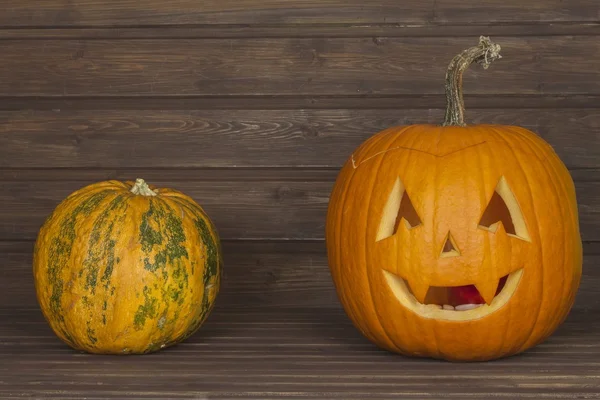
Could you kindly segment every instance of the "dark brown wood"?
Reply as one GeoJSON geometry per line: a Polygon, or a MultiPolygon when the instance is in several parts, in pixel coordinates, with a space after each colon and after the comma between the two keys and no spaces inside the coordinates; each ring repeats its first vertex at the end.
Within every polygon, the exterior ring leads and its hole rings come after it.
{"type": "MultiPolygon", "coordinates": [[[[173,187],[188,194],[204,207],[215,223],[223,239],[323,239],[325,222],[329,195],[334,183],[335,171],[327,170],[313,170],[304,175],[303,170],[279,170],[267,172],[263,170],[230,170],[187,171],[186,180],[168,181],[159,178],[152,180],[141,175],[142,170],[134,171],[127,179],[143,178],[160,187],[173,187]]],[[[0,240],[14,240],[35,239],[39,228],[49,214],[68,194],[90,183],[102,179],[93,179],[92,171],[87,171],[90,175],[83,181],[45,180],[21,181],[9,180],[1,182],[3,189],[0,193],[0,202],[3,206],[1,211],[0,240]]],[[[597,180],[598,169],[580,171],[577,175],[583,179],[576,182],[579,206],[580,225],[583,241],[600,241],[600,226],[598,218],[600,207],[600,184],[597,180]]],[[[39,171],[39,176],[43,177],[43,171],[39,171]]],[[[155,176],[160,174],[155,170],[155,176]]]]}
{"type": "MultiPolygon", "coordinates": [[[[0,169],[0,182],[50,181],[69,182],[77,182],[81,185],[96,181],[114,179],[126,181],[142,175],[147,182],[173,182],[172,186],[187,181],[220,182],[225,181],[238,182],[259,180],[265,182],[318,182],[333,183],[340,171],[336,168],[288,168],[284,167],[274,168],[189,168],[120,168],[116,169],[96,168],[65,168],[46,168],[42,170],[38,168],[24,169],[0,169]]],[[[574,179],[581,181],[594,181],[595,170],[583,169],[572,171],[574,179]]]]}
{"type": "Polygon", "coordinates": [[[597,21],[599,17],[599,6],[595,0],[548,0],[530,3],[525,7],[522,2],[515,0],[482,0],[475,5],[459,0],[436,1],[432,0],[383,0],[372,3],[356,0],[297,0],[293,1],[267,0],[260,1],[206,0],[201,2],[190,0],[173,0],[168,2],[157,0],[109,0],[99,1],[87,0],[74,2],[69,0],[32,0],[25,2],[17,0],[5,0],[0,18],[0,26],[18,27],[23,26],[132,26],[186,24],[255,24],[294,23],[401,24],[428,24],[451,23],[461,24],[480,23],[526,22],[597,21]]]}
{"type": "Polygon", "coordinates": [[[583,36],[600,34],[600,24],[596,22],[555,22],[550,24],[537,22],[521,23],[503,23],[499,25],[483,24],[450,25],[446,24],[412,24],[408,25],[398,24],[309,24],[305,23],[269,25],[221,25],[162,26],[159,30],[155,27],[106,27],[84,28],[0,28],[0,39],[27,39],[31,40],[68,39],[90,40],[97,39],[193,39],[220,38],[269,38],[294,37],[298,38],[313,37],[372,37],[375,41],[390,37],[475,37],[479,35],[496,36],[551,36],[566,35],[583,36]]]}
{"type": "Polygon", "coordinates": [[[424,359],[411,359],[379,350],[360,336],[340,310],[326,310],[315,308],[247,311],[217,307],[201,330],[184,343],[149,356],[97,356],[75,353],[55,338],[37,310],[9,309],[0,310],[0,318],[7,323],[0,325],[0,373],[0,398],[13,398],[107,399],[143,398],[154,399],[176,398],[245,399],[388,399],[392,398],[413,399],[441,398],[460,399],[599,399],[600,349],[597,342],[600,317],[598,312],[574,311],[560,329],[546,342],[521,355],[493,362],[452,364],[424,359]]]}
{"type": "MultiPolygon", "coordinates": [[[[96,181],[113,179],[122,180],[128,180],[136,176],[144,176],[149,181],[154,182],[158,181],[171,182],[173,186],[183,181],[241,181],[250,180],[292,182],[333,182],[340,171],[336,168],[211,168],[207,169],[187,168],[129,168],[114,169],[99,168],[79,169],[66,168],[26,169],[0,169],[0,182],[9,181],[45,181],[78,182],[82,185],[96,181]]],[[[596,182],[600,169],[584,169],[569,170],[574,182],[596,182]]]]}
{"type": "MultiPolygon", "coordinates": [[[[223,284],[218,300],[218,305],[224,309],[243,308],[251,310],[276,310],[282,308],[317,308],[321,310],[339,309],[340,307],[329,271],[324,241],[227,241],[222,242],[225,263],[223,284]]],[[[0,243],[0,304],[13,304],[18,308],[37,307],[32,274],[32,254],[33,242],[29,241],[0,243]]],[[[584,274],[576,302],[575,309],[582,312],[600,312],[600,246],[596,243],[587,243],[584,247],[584,274]]],[[[2,341],[1,327],[0,326],[0,344],[2,341]]]]}
{"type": "MultiPolygon", "coordinates": [[[[111,168],[128,167],[132,168],[283,167],[328,167],[339,168],[362,142],[377,132],[390,126],[420,123],[442,123],[443,109],[319,110],[89,110],[55,109],[47,111],[0,112],[0,147],[3,151],[0,168],[111,168]]],[[[552,145],[569,168],[600,168],[600,149],[596,132],[600,123],[600,109],[467,109],[466,119],[470,123],[485,123],[523,126],[536,132],[552,145]]]]}
{"type": "MultiPolygon", "coordinates": [[[[473,38],[381,38],[376,40],[368,38],[355,38],[209,39],[185,40],[5,40],[0,42],[3,61],[0,65],[0,96],[149,95],[314,95],[379,94],[383,95],[438,94],[443,92],[443,78],[447,64],[456,52],[473,45],[473,38]]],[[[477,68],[471,69],[465,78],[465,94],[600,94],[600,72],[592,54],[600,54],[600,41],[594,36],[555,36],[551,37],[495,37],[496,41],[502,45],[504,58],[488,71],[477,68]]]]}
{"type": "MultiPolygon", "coordinates": [[[[214,110],[257,110],[344,109],[394,109],[400,114],[400,110],[446,108],[444,94],[422,95],[354,95],[334,96],[324,95],[312,96],[288,95],[264,96],[260,95],[240,96],[146,96],[142,97],[128,96],[10,96],[0,98],[0,111],[42,110],[58,112],[66,112],[72,110],[214,110]]],[[[481,95],[465,94],[465,102],[467,110],[484,109],[496,109],[500,110],[515,109],[600,109],[600,95],[546,95],[542,94],[518,95],[481,95]]]]}

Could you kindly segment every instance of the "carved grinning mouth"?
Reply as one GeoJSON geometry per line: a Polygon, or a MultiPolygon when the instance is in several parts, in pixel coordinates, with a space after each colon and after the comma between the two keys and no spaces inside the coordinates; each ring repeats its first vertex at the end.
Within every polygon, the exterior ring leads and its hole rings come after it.
{"type": "Polygon", "coordinates": [[[417,314],[427,318],[445,320],[463,321],[481,318],[494,312],[506,304],[515,292],[523,273],[522,268],[507,275],[499,280],[495,295],[489,304],[486,304],[474,285],[455,287],[430,287],[423,303],[418,301],[403,278],[384,270],[383,272],[387,282],[395,296],[404,306],[417,314]]]}

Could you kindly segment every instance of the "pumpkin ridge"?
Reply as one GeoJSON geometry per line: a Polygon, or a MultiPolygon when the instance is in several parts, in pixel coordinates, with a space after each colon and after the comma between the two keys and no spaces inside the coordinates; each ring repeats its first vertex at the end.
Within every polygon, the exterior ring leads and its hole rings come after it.
{"type": "MultiPolygon", "coordinates": [[[[182,220],[169,205],[165,200],[157,196],[148,198],[149,205],[147,212],[143,214],[140,226],[140,240],[142,244],[142,249],[146,256],[144,260],[144,269],[153,274],[157,274],[159,269],[163,284],[159,287],[161,301],[164,305],[158,324],[161,338],[152,342],[143,352],[154,351],[162,342],[166,346],[164,338],[169,338],[179,317],[179,307],[177,307],[173,318],[169,322],[165,319],[169,312],[170,305],[174,303],[178,306],[182,306],[186,298],[186,293],[185,289],[189,287],[189,274],[182,259],[190,259],[185,246],[187,240],[182,220]],[[159,247],[154,256],[154,263],[150,262],[150,253],[155,247],[159,247]],[[164,331],[164,326],[171,326],[170,331],[164,331]],[[153,224],[158,225],[158,230],[154,229],[153,224]]],[[[151,288],[144,287],[144,303],[139,307],[133,322],[141,329],[148,318],[155,319],[159,316],[157,298],[151,296],[151,288]]]]}
{"type": "MultiPolygon", "coordinates": [[[[551,184],[556,195],[555,199],[562,198],[564,187],[558,188],[555,179],[551,179],[551,184]]],[[[539,145],[527,135],[521,134],[523,141],[527,143],[529,148],[535,148],[540,149],[539,145]]],[[[563,282],[568,282],[572,281],[572,276],[564,276],[565,275],[569,275],[567,268],[561,268],[563,269],[564,278],[563,282]]],[[[561,285],[561,294],[560,298],[565,298],[565,290],[572,285],[561,285]]],[[[567,229],[562,229],[563,242],[568,244],[567,229]]],[[[561,218],[561,222],[564,220],[573,220],[572,208],[566,207],[571,218],[567,219],[561,218]]],[[[560,265],[564,265],[567,260],[565,260],[565,254],[561,251],[561,260],[560,265]]],[[[543,169],[549,173],[548,166],[546,162],[541,163],[543,169]]],[[[559,320],[564,317],[559,313],[554,313],[555,319],[559,320]]],[[[551,166],[553,175],[558,175],[557,171],[554,168],[552,163],[551,166]]],[[[561,213],[564,212],[564,208],[557,204],[557,207],[561,213]]],[[[572,306],[572,302],[571,305],[567,308],[565,312],[568,312],[572,306]]],[[[510,132],[517,133],[514,129],[509,129],[510,132]]]]}
{"type": "MultiPolygon", "coordinates": [[[[163,242],[163,236],[160,230],[160,221],[157,215],[156,216],[155,206],[152,198],[148,200],[149,204],[148,210],[142,216],[142,221],[140,227],[140,243],[142,252],[146,254],[152,251],[154,245],[161,245],[163,242]],[[155,230],[150,224],[150,218],[159,226],[155,230]]],[[[154,267],[149,262],[149,258],[144,259],[145,269],[150,271],[154,271],[154,267]]]]}
{"type": "MultiPolygon", "coordinates": [[[[483,168],[479,168],[478,174],[479,176],[479,193],[481,214],[485,213],[487,205],[487,199],[492,197],[498,182],[488,182],[487,175],[483,168]],[[488,196],[486,193],[486,188],[493,187],[492,194],[488,196]]],[[[490,235],[487,235],[484,240],[483,245],[483,250],[486,254],[490,252],[492,248],[490,235]]],[[[496,357],[502,354],[505,341],[501,340],[496,345],[497,350],[494,351],[496,357]]],[[[510,316],[503,322],[504,334],[502,337],[505,337],[511,323],[512,322],[510,316]]],[[[478,163],[481,167],[483,155],[481,152],[476,152],[478,163]]],[[[492,348],[495,344],[493,338],[489,337],[486,344],[492,348]]],[[[496,263],[493,259],[494,267],[496,267],[496,263]]],[[[512,247],[510,251],[512,252],[512,247]]]]}
{"type": "MultiPolygon", "coordinates": [[[[180,338],[174,340],[184,339],[192,335],[202,324],[214,306],[214,298],[211,303],[209,288],[210,283],[213,278],[219,279],[219,274],[222,270],[220,257],[221,251],[217,241],[213,236],[208,226],[213,224],[201,208],[191,203],[184,196],[169,196],[170,200],[187,209],[194,217],[194,225],[206,248],[205,272],[203,280],[204,291],[199,309],[199,313],[194,319],[188,330],[183,333],[180,338]]],[[[218,289],[218,281],[216,284],[218,289]]]]}
{"type": "MultiPolygon", "coordinates": [[[[431,329],[430,332],[433,339],[434,353],[439,357],[442,353],[439,344],[440,341],[438,337],[435,329],[431,329]]],[[[409,153],[406,158],[402,170],[410,171],[410,165],[414,163],[414,158],[417,158],[418,154],[414,153],[409,153]]],[[[433,175],[436,180],[439,178],[437,171],[439,167],[437,160],[438,159],[442,158],[428,152],[421,152],[424,153],[430,154],[436,157],[436,162],[432,163],[435,172],[433,175]]],[[[447,129],[441,126],[435,125],[430,128],[435,129],[438,133],[437,138],[440,139],[447,129]]],[[[421,140],[425,140],[420,135],[416,135],[409,147],[412,147],[421,140]]],[[[421,347],[428,351],[429,351],[426,338],[425,340],[421,340],[421,347]]],[[[407,317],[405,313],[402,314],[407,322],[407,327],[410,326],[410,317],[407,317]]],[[[399,259],[400,248],[396,245],[396,260],[399,259]]],[[[438,186],[437,181],[433,186],[437,188],[438,186]]],[[[458,153],[461,149],[460,149],[452,153],[458,153]]],[[[422,216],[423,210],[418,210],[421,214],[422,216]]],[[[475,146],[482,144],[480,143],[476,143],[475,146]]],[[[471,147],[474,145],[470,145],[466,147],[471,147]]],[[[432,221],[435,218],[430,217],[432,221]]],[[[410,258],[412,259],[413,255],[411,254],[410,258]]]]}
{"type": "MultiPolygon", "coordinates": [[[[387,339],[396,349],[401,349],[398,345],[387,332],[382,322],[377,308],[375,305],[375,300],[372,293],[371,279],[369,275],[369,269],[365,267],[365,275],[367,279],[367,285],[368,289],[367,294],[370,301],[374,309],[374,315],[383,334],[387,339]]],[[[395,135],[394,139],[388,144],[388,148],[381,154],[388,152],[395,142],[397,138],[409,129],[409,125],[395,135]]],[[[366,214],[366,219],[365,223],[366,229],[368,232],[369,214],[371,210],[370,206],[372,198],[372,195],[367,198],[366,205],[368,211],[366,214]]],[[[365,234],[365,247],[364,258],[365,266],[368,266],[368,251],[369,247],[367,242],[369,238],[365,234]]],[[[374,167],[374,171],[373,176],[377,176],[383,162],[384,157],[380,157],[378,165],[374,167]]],[[[374,178],[370,184],[368,192],[372,193],[372,192],[377,180],[374,178]]],[[[413,141],[417,140],[417,136],[414,136],[413,141]]]]}
{"type": "Polygon", "coordinates": [[[201,312],[198,319],[200,325],[205,319],[209,310],[213,305],[208,303],[210,303],[208,286],[212,278],[217,276],[218,270],[217,250],[212,237],[209,231],[205,219],[199,218],[194,221],[196,227],[206,246],[207,259],[205,264],[207,273],[204,276],[203,284],[205,289],[204,292],[202,302],[201,312]]]}
{"type": "Polygon", "coordinates": [[[194,224],[201,238],[204,239],[207,244],[207,264],[209,264],[209,272],[211,276],[215,276],[218,272],[220,248],[217,244],[219,242],[213,236],[208,226],[213,224],[202,209],[196,206],[192,207],[186,199],[179,197],[171,197],[171,200],[182,206],[187,208],[195,217],[194,224]]]}
{"type": "MultiPolygon", "coordinates": [[[[436,357],[443,357],[444,353],[443,349],[439,346],[440,338],[438,338],[438,334],[436,329],[431,329],[431,333],[434,341],[434,353],[436,357]]],[[[442,127],[437,127],[438,135],[437,134],[436,150],[439,150],[439,143],[441,142],[445,129],[442,127]]],[[[434,179],[438,180],[438,172],[439,168],[438,162],[433,162],[434,174],[434,179]]],[[[410,159],[408,156],[406,162],[408,166],[410,159]]],[[[438,186],[437,181],[434,185],[436,189],[438,186]]],[[[449,237],[451,232],[448,232],[449,237]]],[[[395,258],[398,259],[398,256],[395,258]]]]}
{"type": "Polygon", "coordinates": [[[154,297],[150,296],[151,292],[148,286],[144,286],[143,291],[144,303],[139,306],[134,316],[134,327],[137,331],[142,330],[144,326],[147,318],[155,318],[157,310],[156,309],[158,300],[154,297]]]}
{"type": "Polygon", "coordinates": [[[107,265],[101,280],[104,280],[106,287],[108,287],[115,259],[114,254],[116,241],[112,237],[115,221],[110,219],[116,211],[123,213],[119,220],[123,219],[124,213],[127,207],[124,196],[118,195],[112,199],[104,210],[96,219],[93,224],[88,245],[88,253],[83,262],[83,269],[80,270],[79,275],[86,273],[84,288],[94,294],[96,289],[100,267],[100,263],[107,257],[107,265]],[[109,221],[106,232],[102,232],[106,222],[109,221]]]}
{"type": "MultiPolygon", "coordinates": [[[[58,322],[61,332],[68,338],[69,336],[64,325],[64,317],[62,314],[62,303],[61,301],[64,290],[64,282],[61,276],[62,268],[68,264],[71,254],[71,250],[76,237],[76,231],[77,217],[81,214],[85,216],[89,215],[106,197],[108,193],[104,191],[92,193],[85,197],[77,207],[67,216],[60,219],[58,231],[50,241],[50,246],[48,252],[48,264],[47,269],[48,281],[51,285],[51,293],[49,301],[50,304],[49,311],[52,315],[54,320],[58,322]]],[[[73,195],[72,199],[77,198],[73,195]]]]}
{"type": "MultiPolygon", "coordinates": [[[[170,305],[174,303],[179,306],[183,306],[187,293],[185,290],[189,287],[189,275],[187,267],[180,256],[171,260],[171,282],[161,288],[161,294],[165,308],[158,323],[160,330],[164,330],[166,325],[172,327],[168,332],[164,332],[162,336],[171,337],[180,315],[180,307],[176,308],[173,318],[166,322],[166,316],[169,311],[170,305]]],[[[183,227],[183,216],[180,218],[169,202],[163,198],[160,206],[167,210],[168,219],[168,223],[174,224],[173,232],[179,232],[186,236],[183,227]]],[[[186,258],[190,259],[186,252],[186,258]]]]}
{"type": "MultiPolygon", "coordinates": [[[[519,351],[526,347],[532,336],[535,330],[536,325],[542,310],[541,309],[541,304],[543,304],[544,293],[543,288],[544,278],[543,270],[540,274],[539,284],[541,289],[540,292],[540,301],[536,303],[537,309],[535,313],[536,316],[533,324],[530,325],[529,331],[524,340],[519,347],[519,351]]],[[[528,187],[530,187],[529,177],[528,176],[517,153],[513,151],[513,154],[517,164],[526,182],[528,187]]],[[[505,142],[508,148],[513,149],[513,146],[506,139],[501,131],[497,128],[491,127],[492,131],[501,139],[505,142]]],[[[543,256],[544,252],[543,247],[544,243],[540,239],[538,229],[535,229],[536,243],[539,242],[541,258],[541,262],[543,263],[543,256]]],[[[539,226],[539,218],[537,215],[536,208],[532,207],[531,213],[534,220],[530,225],[537,227],[539,226]]],[[[531,191],[527,190],[529,202],[533,204],[533,200],[531,191]]],[[[531,230],[530,231],[530,236],[533,236],[531,230]]]]}
{"type": "Polygon", "coordinates": [[[97,301],[102,301],[102,309],[101,314],[94,318],[94,309],[87,296],[84,298],[88,299],[86,308],[89,310],[88,331],[88,339],[92,347],[97,341],[95,336],[95,332],[89,325],[90,321],[100,318],[103,325],[107,323],[106,313],[108,300],[110,293],[111,279],[116,259],[115,254],[116,240],[121,230],[120,226],[124,220],[128,206],[125,195],[117,194],[108,204],[101,214],[97,217],[93,224],[88,243],[88,252],[86,257],[83,262],[83,267],[79,272],[79,277],[86,271],[85,283],[84,288],[89,291],[92,296],[96,293],[98,278],[103,262],[104,264],[104,271],[100,277],[100,281],[106,293],[98,296],[97,301]],[[119,216],[116,220],[112,218],[115,214],[119,216]],[[115,231],[116,224],[120,227],[115,231]]]}
{"type": "MultiPolygon", "coordinates": [[[[349,177],[345,179],[346,185],[343,189],[342,198],[342,203],[340,209],[345,209],[347,197],[347,192],[356,176],[356,170],[358,167],[355,163],[354,157],[356,153],[364,153],[368,154],[373,147],[377,148],[388,139],[388,135],[392,136],[392,140],[386,145],[389,147],[394,143],[396,138],[407,130],[409,126],[403,126],[399,128],[390,128],[370,138],[364,143],[352,155],[352,169],[349,173],[349,177]]],[[[354,306],[354,298],[346,296],[346,290],[339,290],[338,295],[342,300],[343,304],[351,304],[351,307],[344,307],[345,311],[349,316],[357,328],[367,337],[374,337],[369,330],[365,328],[360,324],[360,320],[353,311],[359,308],[354,306]]],[[[334,227],[334,232],[339,232],[344,231],[344,223],[345,219],[340,216],[336,216],[339,221],[339,226],[334,227]]],[[[342,235],[338,233],[336,236],[335,249],[341,248],[342,235]]],[[[344,281],[344,275],[338,270],[338,279],[344,281]]],[[[343,261],[341,255],[335,259],[338,265],[343,261]]],[[[390,341],[392,346],[397,348],[396,344],[390,341]]],[[[384,331],[384,336],[388,335],[384,331]]],[[[362,159],[359,163],[361,165],[362,159]]],[[[382,331],[385,329],[381,327],[382,331]]]]}
{"type": "MultiPolygon", "coordinates": [[[[519,148],[515,148],[514,150],[520,151],[530,155],[536,156],[542,163],[546,161],[549,156],[553,155],[558,158],[558,156],[552,146],[546,142],[534,141],[535,134],[527,129],[517,126],[508,125],[500,127],[510,132],[514,135],[517,136],[526,142],[533,143],[535,148],[542,151],[536,151],[526,152],[519,148]],[[540,157],[540,153],[542,153],[544,157],[540,157]]],[[[527,146],[531,151],[532,147],[527,146]]]]}
{"type": "Polygon", "coordinates": [[[159,198],[150,197],[148,211],[142,215],[142,222],[140,226],[140,241],[142,245],[142,251],[147,255],[144,259],[144,268],[151,272],[155,272],[159,269],[166,273],[165,268],[167,261],[173,262],[176,259],[182,257],[188,258],[187,250],[183,244],[186,240],[182,225],[182,221],[176,216],[172,210],[166,211],[164,201],[159,198]],[[154,246],[164,245],[163,249],[159,251],[155,254],[153,263],[150,262],[150,257],[149,253],[153,250],[154,246]],[[151,225],[152,220],[158,226],[160,230],[154,229],[151,225]],[[166,223],[164,227],[161,226],[161,221],[166,223]],[[164,230],[164,234],[160,232],[164,230]]]}

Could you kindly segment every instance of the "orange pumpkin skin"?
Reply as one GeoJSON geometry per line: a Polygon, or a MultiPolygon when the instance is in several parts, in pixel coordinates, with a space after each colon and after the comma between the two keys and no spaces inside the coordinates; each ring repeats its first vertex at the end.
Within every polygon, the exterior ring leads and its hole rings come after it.
{"type": "Polygon", "coordinates": [[[114,354],[135,354],[152,352],[179,342],[193,334],[203,323],[213,307],[219,289],[222,259],[218,235],[212,223],[199,205],[182,193],[174,190],[149,187],[141,180],[135,182],[106,181],[90,185],[73,193],[60,203],[40,230],[34,252],[33,272],[38,300],[43,314],[56,335],[73,348],[93,353],[114,354]]]}
{"type": "Polygon", "coordinates": [[[408,355],[460,361],[488,360],[519,353],[541,342],[551,334],[565,318],[572,307],[581,276],[582,252],[574,186],[567,169],[549,145],[534,133],[520,127],[487,125],[465,127],[453,126],[414,125],[387,129],[364,142],[345,164],[339,175],[331,196],[327,217],[326,236],[330,269],[340,301],[353,323],[369,340],[386,349],[408,355]],[[386,275],[405,278],[410,288],[423,292],[430,286],[459,286],[479,283],[483,287],[520,268],[523,272],[512,295],[504,305],[481,318],[461,321],[430,318],[404,306],[386,279],[386,275]],[[508,235],[502,225],[495,233],[477,226],[498,183],[504,177],[520,207],[529,235],[529,241],[508,235]],[[397,179],[401,180],[422,223],[411,229],[401,223],[394,234],[382,240],[376,240],[386,202],[397,179]],[[460,256],[443,258],[439,254],[450,231],[460,256]]]}

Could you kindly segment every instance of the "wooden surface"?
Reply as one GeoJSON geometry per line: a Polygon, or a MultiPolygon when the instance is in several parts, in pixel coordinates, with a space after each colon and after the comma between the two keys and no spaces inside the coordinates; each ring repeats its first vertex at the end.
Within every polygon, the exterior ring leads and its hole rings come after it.
{"type": "MultiPolygon", "coordinates": [[[[449,48],[463,49],[473,45],[473,37],[447,38],[373,38],[277,38],[211,39],[33,40],[7,40],[2,43],[3,61],[0,66],[0,95],[61,96],[87,96],[150,95],[155,96],[206,95],[334,95],[377,94],[392,95],[443,94],[445,88],[439,83],[447,68],[449,48]]],[[[600,92],[600,74],[595,59],[589,55],[600,53],[600,43],[595,36],[545,36],[539,37],[495,37],[504,46],[502,66],[489,71],[475,68],[465,75],[464,90],[473,94],[572,94],[600,92]]]]}
{"type": "Polygon", "coordinates": [[[596,0],[480,0],[385,0],[374,2],[343,0],[160,0],[4,0],[0,14],[0,216],[0,398],[102,399],[107,398],[274,399],[278,398],[401,399],[451,398],[462,399],[600,399],[600,63],[600,3],[596,0]],[[502,44],[504,58],[485,70],[472,67],[464,78],[468,122],[521,125],[538,133],[554,147],[572,173],[577,191],[584,251],[584,277],[574,310],[559,331],[545,343],[518,357],[485,364],[456,364],[404,358],[377,349],[360,336],[340,309],[327,267],[324,241],[324,220],[329,194],[339,168],[357,145],[378,131],[391,125],[440,122],[444,111],[443,78],[447,64],[456,53],[475,43],[481,33],[502,44]],[[96,180],[138,178],[185,191],[203,205],[215,221],[223,238],[226,268],[218,305],[202,330],[185,343],[154,355],[139,357],[100,357],[74,353],[53,336],[37,307],[31,273],[32,244],[43,218],[70,192],[96,180]]]}
{"type": "Polygon", "coordinates": [[[405,358],[375,348],[354,329],[342,311],[317,308],[242,311],[217,308],[203,329],[186,342],[161,353],[139,357],[117,356],[95,356],[75,353],[56,339],[37,310],[11,310],[0,313],[7,324],[0,326],[1,351],[0,356],[0,398],[5,399],[29,398],[92,399],[160,399],[175,398],[198,399],[441,399],[596,399],[600,397],[600,347],[597,334],[600,330],[600,314],[596,312],[574,312],[550,340],[522,355],[487,363],[450,364],[437,361],[405,358]]]}
{"type": "Polygon", "coordinates": [[[550,0],[529,3],[526,8],[519,0],[481,0],[475,5],[459,0],[407,0],[400,2],[393,0],[386,0],[370,3],[359,0],[304,0],[298,1],[276,0],[207,0],[200,2],[193,0],[174,0],[167,2],[160,0],[146,0],[142,2],[134,0],[83,0],[75,2],[71,0],[31,0],[26,3],[16,0],[3,0],[4,9],[0,24],[9,27],[30,27],[130,26],[204,24],[293,24],[328,23],[365,24],[369,23],[384,24],[447,24],[520,22],[597,22],[600,16],[597,2],[593,0],[575,0],[567,2],[559,0],[550,0]]]}
{"type": "MultiPolygon", "coordinates": [[[[443,109],[339,109],[317,110],[72,110],[59,108],[55,110],[0,111],[0,146],[5,153],[0,162],[0,167],[19,168],[185,168],[302,167],[339,169],[356,147],[374,133],[390,126],[418,123],[437,123],[443,116],[443,109]]],[[[589,169],[600,168],[600,149],[599,145],[600,103],[598,108],[544,109],[525,108],[511,109],[469,109],[467,116],[471,122],[519,125],[535,131],[553,145],[567,166],[573,169],[589,169]]]]}

